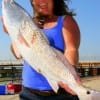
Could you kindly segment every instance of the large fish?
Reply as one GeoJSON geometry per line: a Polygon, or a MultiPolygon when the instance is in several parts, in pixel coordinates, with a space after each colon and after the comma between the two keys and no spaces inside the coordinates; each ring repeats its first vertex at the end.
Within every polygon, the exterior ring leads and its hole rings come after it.
{"type": "Polygon", "coordinates": [[[49,42],[45,35],[39,29],[34,23],[30,15],[18,4],[12,0],[2,0],[2,12],[4,24],[5,25],[10,36],[12,41],[13,41],[16,43],[18,50],[19,50],[22,57],[38,72],[45,76],[52,88],[55,92],[57,92],[59,88],[59,86],[58,82],[61,81],[67,85],[74,91],[75,91],[78,96],[80,100],[100,100],[100,92],[93,90],[90,89],[85,87],[80,84],[77,83],[75,79],[75,75],[76,73],[74,69],[68,62],[61,52],[55,49],[49,45],[49,42]]]}

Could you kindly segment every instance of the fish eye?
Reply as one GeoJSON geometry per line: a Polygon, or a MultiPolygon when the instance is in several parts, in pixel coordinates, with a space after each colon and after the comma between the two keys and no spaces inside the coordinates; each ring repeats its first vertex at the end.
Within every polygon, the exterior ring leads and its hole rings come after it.
{"type": "Polygon", "coordinates": [[[88,90],[86,94],[91,94],[90,90],[89,92],[88,90]]]}

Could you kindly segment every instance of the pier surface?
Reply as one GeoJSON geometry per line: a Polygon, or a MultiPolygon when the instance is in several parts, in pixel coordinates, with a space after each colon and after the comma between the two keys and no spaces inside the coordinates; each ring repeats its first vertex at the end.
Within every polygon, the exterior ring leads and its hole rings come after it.
{"type": "MultiPolygon", "coordinates": [[[[93,76],[95,77],[90,77],[82,78],[82,81],[83,85],[88,86],[86,87],[90,87],[94,89],[100,90],[100,76],[93,76]]],[[[18,98],[19,94],[14,94],[16,95],[0,95],[0,100],[19,100],[19,96],[18,98]]]]}

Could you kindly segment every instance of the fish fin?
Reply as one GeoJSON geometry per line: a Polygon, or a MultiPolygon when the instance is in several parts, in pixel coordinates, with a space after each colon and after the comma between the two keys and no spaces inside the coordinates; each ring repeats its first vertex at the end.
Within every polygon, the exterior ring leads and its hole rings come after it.
{"type": "Polygon", "coordinates": [[[76,80],[77,77],[79,77],[78,74],[75,69],[69,62],[62,52],[52,47],[53,51],[56,53],[57,59],[58,57],[61,62],[62,60],[62,63],[66,66],[69,71],[70,69],[70,71],[76,80]]]}
{"type": "Polygon", "coordinates": [[[49,81],[48,79],[50,85],[56,94],[59,88],[59,86],[57,82],[58,81],[52,80],[49,81]]]}
{"type": "MultiPolygon", "coordinates": [[[[56,55],[59,59],[59,60],[63,62],[66,67],[67,67],[70,65],[68,61],[64,55],[61,51],[53,47],[52,46],[53,51],[57,54],[56,55]]],[[[69,68],[70,68],[71,67],[69,67],[69,68]]]]}
{"type": "Polygon", "coordinates": [[[25,39],[23,35],[19,33],[17,36],[19,36],[17,38],[21,44],[23,44],[28,47],[30,47],[28,43],[25,39]]]}

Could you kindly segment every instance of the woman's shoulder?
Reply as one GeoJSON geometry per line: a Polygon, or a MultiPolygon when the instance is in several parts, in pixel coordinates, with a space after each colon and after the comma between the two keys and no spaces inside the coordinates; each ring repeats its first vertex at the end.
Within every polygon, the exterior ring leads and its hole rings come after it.
{"type": "Polygon", "coordinates": [[[77,39],[77,41],[80,41],[80,30],[76,21],[73,16],[67,15],[66,15],[63,20],[63,35],[66,36],[67,35],[67,37],[71,37],[71,39],[69,40],[77,39]],[[67,33],[68,34],[66,34],[66,33],[67,33]]]}
{"type": "Polygon", "coordinates": [[[79,34],[79,28],[77,23],[73,16],[67,15],[65,15],[63,21],[63,27],[68,30],[70,31],[74,30],[72,31],[75,32],[77,31],[79,34]]]}
{"type": "Polygon", "coordinates": [[[63,25],[66,26],[70,26],[70,25],[75,27],[76,25],[77,27],[77,23],[73,16],[69,15],[65,15],[63,18],[63,25]]]}

